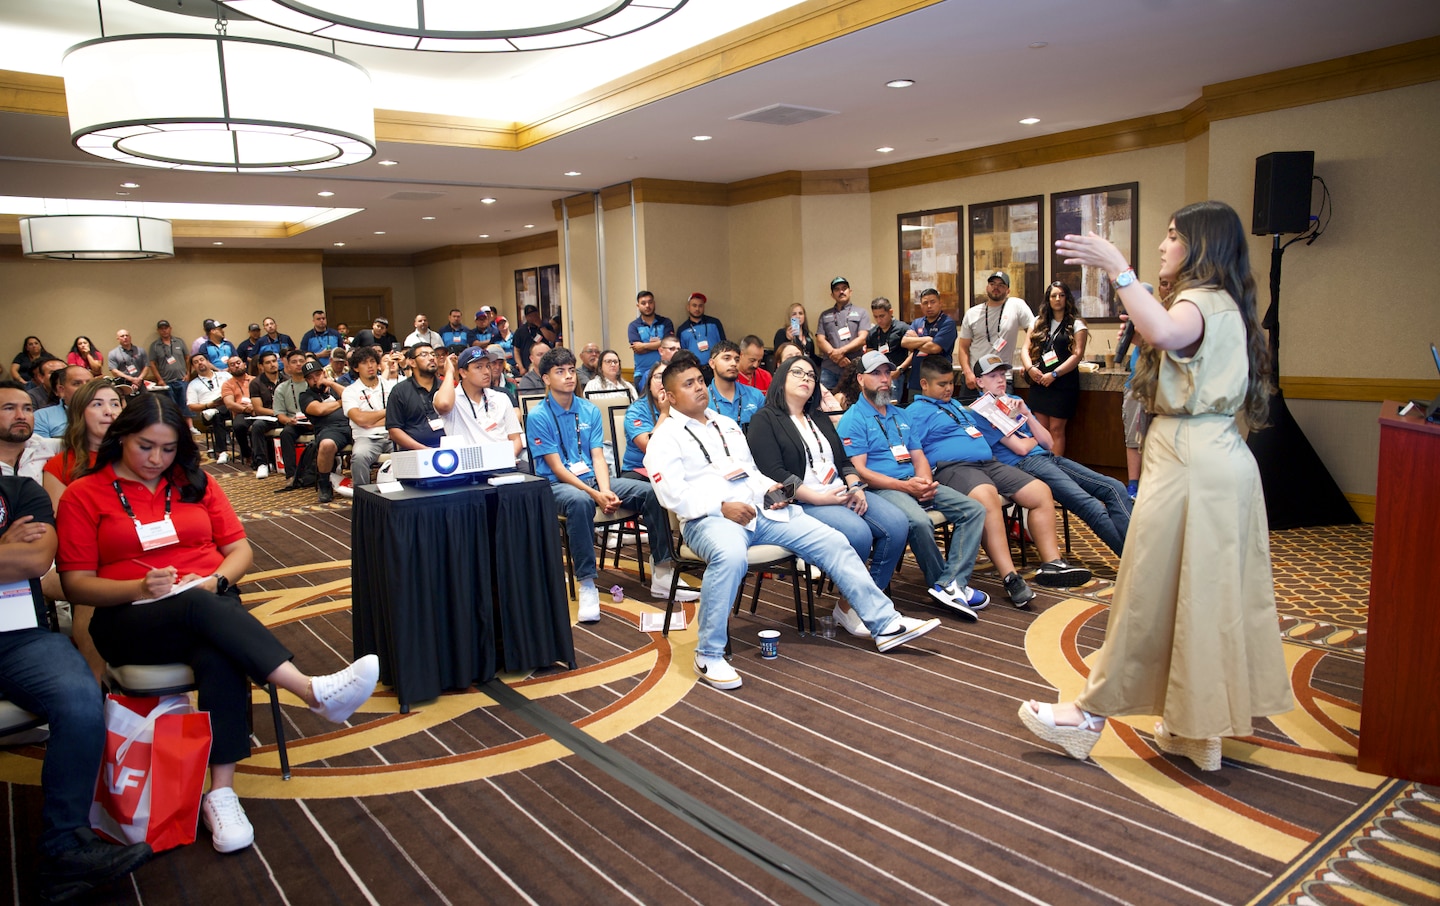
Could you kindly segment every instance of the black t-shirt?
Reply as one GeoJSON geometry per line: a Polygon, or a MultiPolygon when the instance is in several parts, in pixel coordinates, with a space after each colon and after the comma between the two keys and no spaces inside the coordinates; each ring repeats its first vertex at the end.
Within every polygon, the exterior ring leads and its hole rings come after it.
{"type": "Polygon", "coordinates": [[[357,349],[369,346],[379,346],[383,353],[390,353],[395,347],[397,341],[394,335],[388,332],[383,336],[377,338],[372,329],[364,329],[355,335],[354,345],[357,349]]]}
{"type": "Polygon", "coordinates": [[[274,397],[277,384],[272,382],[262,373],[250,381],[250,391],[252,400],[258,398],[260,404],[264,409],[274,410],[274,397]]]}
{"type": "Polygon", "coordinates": [[[886,347],[885,354],[893,366],[897,366],[904,361],[909,353],[901,343],[910,326],[898,320],[892,320],[890,331],[882,331],[878,325],[873,325],[867,336],[866,350],[879,350],[882,346],[886,347]]]}
{"type": "Polygon", "coordinates": [[[317,433],[324,429],[331,429],[342,428],[348,430],[349,422],[343,411],[343,406],[337,408],[333,411],[321,417],[308,412],[308,407],[314,403],[340,399],[328,386],[322,385],[317,389],[308,389],[300,393],[298,399],[301,410],[307,412],[311,424],[317,433]]]}
{"type": "MultiPolygon", "coordinates": [[[[0,476],[0,535],[4,534],[16,520],[25,516],[34,516],[34,521],[55,526],[53,511],[48,495],[39,482],[28,478],[12,475],[0,476]]],[[[46,627],[48,622],[40,580],[38,576],[29,579],[32,601],[38,626],[46,627]]]]}
{"type": "Polygon", "coordinates": [[[439,447],[441,437],[445,434],[444,430],[431,428],[429,422],[441,418],[433,405],[433,397],[443,377],[436,375],[430,391],[426,391],[411,378],[399,382],[392,390],[386,403],[386,428],[399,428],[417,442],[429,447],[439,447]]]}

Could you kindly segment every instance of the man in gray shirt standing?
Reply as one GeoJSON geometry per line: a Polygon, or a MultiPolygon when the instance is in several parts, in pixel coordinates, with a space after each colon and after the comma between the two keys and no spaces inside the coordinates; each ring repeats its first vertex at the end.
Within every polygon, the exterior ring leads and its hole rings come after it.
{"type": "Polygon", "coordinates": [[[863,352],[871,324],[870,313],[852,304],[850,286],[846,278],[837,276],[830,283],[830,293],[835,305],[820,315],[815,339],[816,349],[822,357],[820,379],[821,386],[833,390],[838,383],[844,369],[850,362],[850,357],[863,352]]]}
{"type": "Polygon", "coordinates": [[[170,321],[162,319],[155,326],[160,337],[149,345],[148,356],[155,382],[168,386],[171,396],[182,413],[188,413],[185,397],[186,385],[186,364],[189,354],[185,343],[173,336],[170,321]]]}

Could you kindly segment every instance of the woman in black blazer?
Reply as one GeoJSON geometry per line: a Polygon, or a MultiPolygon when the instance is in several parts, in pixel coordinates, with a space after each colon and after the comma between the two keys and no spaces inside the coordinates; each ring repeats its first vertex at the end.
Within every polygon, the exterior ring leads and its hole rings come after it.
{"type": "MultiPolygon", "coordinates": [[[[793,477],[801,482],[795,498],[806,513],[843,533],[861,559],[869,562],[870,575],[878,588],[886,588],[908,541],[908,523],[902,511],[881,497],[863,489],[830,419],[820,414],[820,387],[814,365],[805,357],[797,355],[780,364],[766,397],[766,405],[753,416],[746,437],[756,465],[765,476],[780,483],[793,477]]],[[[856,636],[866,636],[869,632],[843,599],[835,611],[835,620],[856,636]]]]}

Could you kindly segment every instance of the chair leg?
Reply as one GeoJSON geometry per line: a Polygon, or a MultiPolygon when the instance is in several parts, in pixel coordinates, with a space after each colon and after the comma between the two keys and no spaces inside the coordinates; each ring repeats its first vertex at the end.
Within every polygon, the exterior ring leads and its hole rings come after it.
{"type": "Polygon", "coordinates": [[[1071,532],[1068,509],[1061,505],[1061,509],[1064,540],[1064,556],[1068,558],[1071,556],[1071,532]]]}
{"type": "Polygon", "coordinates": [[[676,596],[680,579],[680,570],[677,568],[673,570],[667,602],[665,618],[662,630],[662,637],[668,638],[668,634],[670,626],[670,620],[674,610],[676,596]]]}
{"type": "Polygon", "coordinates": [[[809,630],[812,636],[816,633],[815,602],[815,596],[814,583],[807,569],[806,578],[806,589],[808,613],[809,625],[809,630]]]}
{"type": "Polygon", "coordinates": [[[758,608],[758,602],[764,575],[764,571],[757,571],[755,575],[756,577],[755,588],[752,597],[750,611],[752,615],[756,613],[758,608]]]}
{"type": "Polygon", "coordinates": [[[291,772],[288,757],[286,737],[282,721],[282,717],[277,688],[273,683],[267,683],[264,687],[269,694],[279,756],[283,780],[287,781],[291,779],[291,772]]]}
{"type": "Polygon", "coordinates": [[[560,525],[561,529],[562,547],[568,588],[570,597],[576,599],[577,593],[572,554],[570,546],[567,524],[562,520],[560,525]]]}
{"type": "MultiPolygon", "coordinates": [[[[792,570],[792,593],[797,623],[797,630],[802,637],[805,633],[805,623],[800,592],[800,585],[799,568],[792,570]]],[[[806,574],[806,582],[808,586],[811,580],[807,563],[806,574]]]]}

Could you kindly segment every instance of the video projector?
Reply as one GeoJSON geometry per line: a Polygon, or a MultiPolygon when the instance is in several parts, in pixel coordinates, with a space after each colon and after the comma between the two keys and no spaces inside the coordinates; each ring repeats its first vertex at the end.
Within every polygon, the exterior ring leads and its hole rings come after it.
{"type": "Polygon", "coordinates": [[[506,441],[461,447],[445,447],[421,450],[405,450],[392,453],[390,459],[394,478],[405,484],[420,487],[437,487],[455,484],[476,483],[488,473],[515,471],[516,465],[512,442],[506,441]]]}

